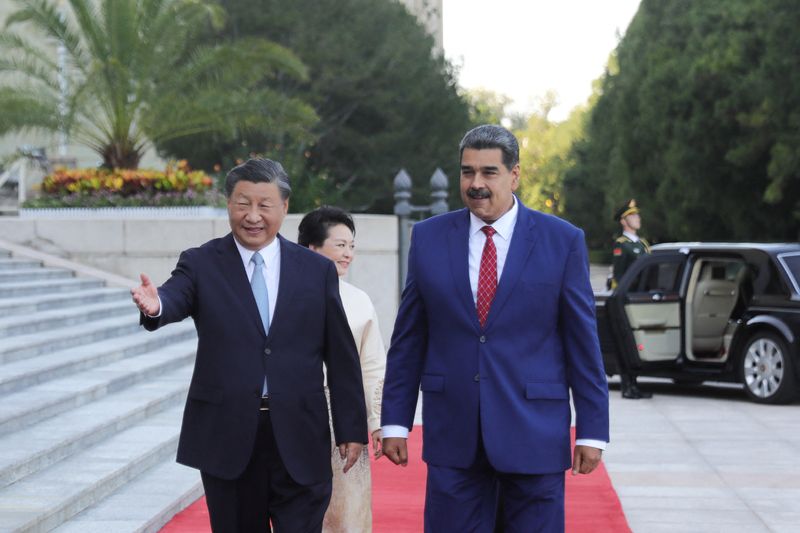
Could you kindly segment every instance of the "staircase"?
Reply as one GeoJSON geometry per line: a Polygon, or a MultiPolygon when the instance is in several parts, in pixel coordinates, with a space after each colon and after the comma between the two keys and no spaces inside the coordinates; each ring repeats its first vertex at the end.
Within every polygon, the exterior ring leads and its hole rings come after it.
{"type": "Polygon", "coordinates": [[[0,248],[0,532],[27,532],[114,533],[158,531],[172,516],[203,494],[198,472],[174,463],[178,434],[196,348],[196,333],[190,320],[149,333],[138,326],[138,314],[127,289],[106,287],[102,280],[79,276],[65,268],[46,268],[38,261],[14,257],[0,248]]]}

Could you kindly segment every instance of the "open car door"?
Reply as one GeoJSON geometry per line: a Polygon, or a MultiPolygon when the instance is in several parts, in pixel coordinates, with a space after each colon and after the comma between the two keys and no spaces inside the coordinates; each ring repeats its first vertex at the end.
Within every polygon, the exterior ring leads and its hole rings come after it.
{"type": "Polygon", "coordinates": [[[626,348],[625,352],[629,357],[634,367],[646,367],[650,363],[671,362],[677,360],[681,353],[682,325],[682,297],[680,293],[680,287],[686,256],[664,255],[656,254],[638,259],[621,281],[619,289],[622,319],[628,326],[620,336],[626,348]]]}

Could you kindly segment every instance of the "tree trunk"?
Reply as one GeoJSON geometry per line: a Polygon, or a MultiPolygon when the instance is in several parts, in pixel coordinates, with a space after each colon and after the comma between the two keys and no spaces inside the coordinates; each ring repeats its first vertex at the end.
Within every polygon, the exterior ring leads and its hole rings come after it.
{"type": "Polygon", "coordinates": [[[110,169],[118,168],[125,169],[137,169],[142,156],[140,152],[133,147],[132,143],[128,140],[115,141],[105,146],[100,155],[103,157],[103,167],[110,169]]]}

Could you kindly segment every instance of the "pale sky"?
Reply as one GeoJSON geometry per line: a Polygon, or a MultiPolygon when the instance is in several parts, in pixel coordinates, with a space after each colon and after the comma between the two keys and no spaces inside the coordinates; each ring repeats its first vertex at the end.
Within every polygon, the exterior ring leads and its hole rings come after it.
{"type": "Polygon", "coordinates": [[[603,73],[609,54],[618,44],[618,34],[623,34],[637,9],[641,0],[443,0],[444,49],[446,57],[460,67],[459,85],[466,88],[484,87],[511,97],[514,101],[513,110],[529,111],[535,108],[536,99],[552,89],[557,92],[559,105],[552,110],[550,119],[563,120],[572,108],[585,102],[591,92],[591,83],[603,73]]]}

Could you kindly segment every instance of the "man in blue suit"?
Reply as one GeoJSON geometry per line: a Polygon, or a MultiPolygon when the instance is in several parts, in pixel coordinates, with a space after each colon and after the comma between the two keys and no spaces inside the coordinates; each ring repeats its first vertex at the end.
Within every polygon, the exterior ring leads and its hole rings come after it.
{"type": "Polygon", "coordinates": [[[412,427],[419,389],[423,395],[423,457],[428,466],[424,530],[430,533],[492,532],[498,500],[502,502],[498,523],[506,532],[564,531],[564,470],[585,474],[595,470],[608,439],[608,391],[599,348],[583,232],[561,219],[526,208],[513,193],[518,188],[520,171],[518,142],[506,128],[484,125],[469,131],[461,142],[461,195],[466,208],[415,224],[410,247],[407,279],[388,354],[382,409],[383,453],[396,464],[407,464],[406,432],[412,427]],[[576,412],[577,446],[570,456],[570,389],[576,412]]]}
{"type": "Polygon", "coordinates": [[[171,277],[157,290],[144,274],[141,285],[131,291],[148,331],[192,316],[198,333],[198,350],[181,429],[177,461],[200,470],[214,532],[251,533],[270,532],[270,520],[276,532],[319,532],[331,493],[330,435],[327,404],[323,386],[323,363],[327,371],[334,430],[345,473],[354,464],[367,440],[366,412],[359,359],[339,296],[337,271],[331,260],[285,240],[277,233],[288,210],[289,178],[279,163],[264,159],[252,159],[230,171],[225,181],[231,234],[183,252],[171,277]]]}

